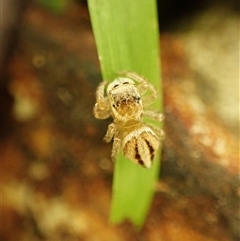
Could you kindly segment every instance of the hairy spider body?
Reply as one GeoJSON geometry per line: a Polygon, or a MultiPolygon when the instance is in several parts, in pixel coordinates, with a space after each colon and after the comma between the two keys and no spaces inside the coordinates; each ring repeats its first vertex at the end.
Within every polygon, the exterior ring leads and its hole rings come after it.
{"type": "Polygon", "coordinates": [[[160,145],[160,142],[164,134],[162,130],[156,127],[151,127],[143,123],[143,115],[158,121],[163,121],[163,114],[153,111],[144,111],[143,101],[141,96],[149,89],[152,93],[151,98],[152,102],[157,98],[157,93],[153,86],[148,83],[146,79],[134,73],[126,73],[126,77],[122,78],[118,78],[108,85],[107,90],[107,96],[104,95],[106,84],[106,82],[100,83],[96,93],[96,103],[94,107],[94,116],[99,119],[105,119],[111,116],[113,117],[113,123],[109,124],[104,140],[109,143],[113,138],[112,158],[114,161],[120,149],[121,149],[123,153],[128,159],[145,167],[150,168],[156,152],[160,145]],[[134,79],[140,85],[135,85],[134,79]]]}

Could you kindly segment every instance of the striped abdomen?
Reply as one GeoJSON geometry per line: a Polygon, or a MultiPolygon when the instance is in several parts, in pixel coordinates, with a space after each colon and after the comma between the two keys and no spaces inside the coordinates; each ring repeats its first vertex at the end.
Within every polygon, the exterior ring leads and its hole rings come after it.
{"type": "Polygon", "coordinates": [[[158,138],[157,136],[151,128],[147,126],[143,126],[138,129],[132,130],[129,134],[124,137],[122,144],[122,149],[123,153],[126,157],[132,161],[141,165],[147,168],[151,168],[152,162],[154,158],[155,153],[159,147],[160,143],[158,138]]]}

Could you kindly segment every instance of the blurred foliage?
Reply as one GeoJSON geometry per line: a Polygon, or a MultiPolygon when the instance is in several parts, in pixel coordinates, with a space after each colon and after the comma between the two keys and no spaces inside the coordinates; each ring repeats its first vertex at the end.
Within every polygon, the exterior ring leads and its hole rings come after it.
{"type": "Polygon", "coordinates": [[[34,0],[38,3],[49,10],[56,14],[59,14],[63,12],[66,8],[72,4],[73,0],[34,0]]]}

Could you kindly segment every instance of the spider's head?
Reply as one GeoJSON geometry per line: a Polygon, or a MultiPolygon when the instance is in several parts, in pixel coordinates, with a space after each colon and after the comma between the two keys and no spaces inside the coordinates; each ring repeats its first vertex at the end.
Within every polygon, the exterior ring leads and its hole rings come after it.
{"type": "Polygon", "coordinates": [[[113,113],[114,117],[118,119],[131,120],[135,120],[135,119],[139,120],[142,114],[143,108],[142,101],[137,86],[136,86],[134,81],[129,78],[118,78],[108,85],[107,89],[107,93],[113,113]]]}

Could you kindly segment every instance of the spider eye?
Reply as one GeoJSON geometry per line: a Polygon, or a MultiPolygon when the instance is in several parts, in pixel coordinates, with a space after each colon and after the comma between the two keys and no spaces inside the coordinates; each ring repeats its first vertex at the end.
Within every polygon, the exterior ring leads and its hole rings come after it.
{"type": "Polygon", "coordinates": [[[123,84],[129,84],[129,82],[123,82],[123,84]]]}
{"type": "Polygon", "coordinates": [[[115,88],[119,86],[119,84],[117,84],[112,87],[115,88]]]}

